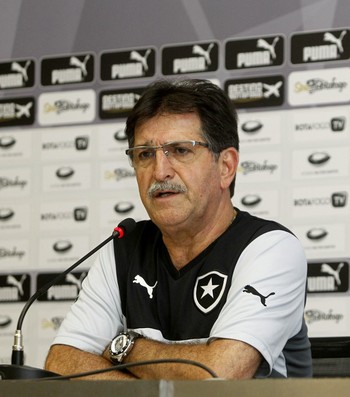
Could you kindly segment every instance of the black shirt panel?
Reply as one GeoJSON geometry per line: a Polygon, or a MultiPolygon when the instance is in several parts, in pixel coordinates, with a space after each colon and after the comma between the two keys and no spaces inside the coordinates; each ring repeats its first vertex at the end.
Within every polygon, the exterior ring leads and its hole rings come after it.
{"type": "Polygon", "coordinates": [[[163,242],[160,230],[150,221],[138,222],[134,231],[121,240],[115,239],[115,249],[116,267],[123,311],[129,328],[149,328],[160,330],[165,339],[172,341],[207,338],[226,301],[237,261],[247,245],[260,235],[272,230],[288,230],[277,223],[254,217],[245,212],[238,211],[236,219],[225,232],[200,254],[178,272],[172,264],[163,242]],[[221,295],[215,296],[205,295],[200,281],[206,282],[211,279],[213,284],[221,286],[212,292],[217,295],[221,290],[221,295]],[[136,280],[142,278],[149,288],[140,284],[136,280]],[[217,304],[211,309],[212,300],[217,300],[217,304]],[[203,310],[197,306],[199,301],[203,310]]]}

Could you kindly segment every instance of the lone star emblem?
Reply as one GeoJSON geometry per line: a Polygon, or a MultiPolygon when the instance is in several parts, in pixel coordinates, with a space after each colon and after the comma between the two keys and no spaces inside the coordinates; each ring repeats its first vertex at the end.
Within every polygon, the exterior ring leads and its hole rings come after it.
{"type": "Polygon", "coordinates": [[[205,286],[201,286],[199,287],[203,289],[203,295],[202,293],[201,299],[207,295],[210,295],[213,299],[214,297],[213,291],[220,286],[217,284],[213,285],[213,281],[211,277],[207,285],[205,286]]]}
{"type": "Polygon", "coordinates": [[[211,271],[197,278],[194,288],[193,295],[194,301],[198,309],[204,313],[207,313],[214,309],[219,303],[224,293],[227,281],[228,276],[221,273],[217,271],[211,271]]]}

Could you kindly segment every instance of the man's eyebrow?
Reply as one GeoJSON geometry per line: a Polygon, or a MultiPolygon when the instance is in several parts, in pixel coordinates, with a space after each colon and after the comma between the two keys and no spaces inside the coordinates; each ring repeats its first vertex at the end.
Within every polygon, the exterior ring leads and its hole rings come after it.
{"type": "Polygon", "coordinates": [[[134,144],[134,147],[143,146],[155,146],[153,143],[148,141],[148,142],[134,144]]]}
{"type": "Polygon", "coordinates": [[[153,140],[154,139],[148,140],[147,139],[143,141],[144,142],[139,143],[136,145],[135,141],[137,140],[134,141],[134,146],[152,146],[156,146],[153,140]]]}

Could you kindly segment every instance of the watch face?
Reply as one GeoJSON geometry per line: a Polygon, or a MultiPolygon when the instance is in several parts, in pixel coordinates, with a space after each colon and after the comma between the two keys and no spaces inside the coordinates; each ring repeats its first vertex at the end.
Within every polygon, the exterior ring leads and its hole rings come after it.
{"type": "Polygon", "coordinates": [[[126,337],[125,335],[122,335],[118,337],[115,342],[115,351],[119,352],[121,349],[122,351],[125,346],[126,341],[127,343],[126,337]]]}
{"type": "Polygon", "coordinates": [[[127,336],[125,335],[118,335],[113,341],[111,346],[111,350],[116,354],[122,353],[125,349],[127,345],[127,336]]]}

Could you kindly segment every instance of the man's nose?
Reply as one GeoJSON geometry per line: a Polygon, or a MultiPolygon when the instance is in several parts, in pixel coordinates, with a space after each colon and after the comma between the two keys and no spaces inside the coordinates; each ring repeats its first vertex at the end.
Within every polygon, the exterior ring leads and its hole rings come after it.
{"type": "Polygon", "coordinates": [[[154,165],[154,176],[156,180],[163,180],[171,178],[174,174],[174,170],[172,165],[170,161],[169,160],[169,155],[167,151],[162,149],[158,149],[155,154],[154,165]]]}

